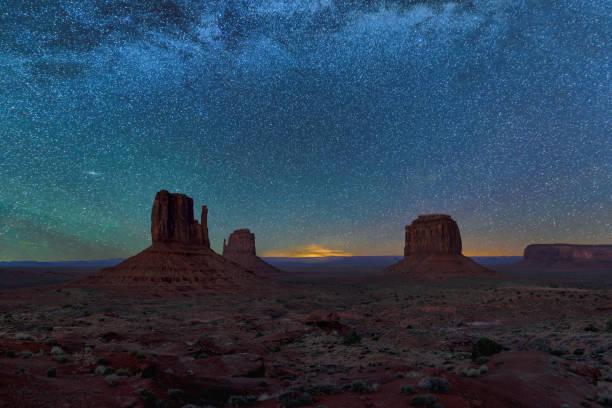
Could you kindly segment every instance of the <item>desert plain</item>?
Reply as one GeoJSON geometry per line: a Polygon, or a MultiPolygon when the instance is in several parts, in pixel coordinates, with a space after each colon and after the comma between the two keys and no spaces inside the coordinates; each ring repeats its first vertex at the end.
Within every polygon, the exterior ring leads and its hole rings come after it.
{"type": "MultiPolygon", "coordinates": [[[[28,282],[28,287],[16,288],[19,277],[31,276],[32,271],[12,269],[13,283],[2,286],[0,300],[0,405],[4,407],[213,407],[240,406],[265,407],[400,407],[419,406],[468,407],[608,407],[612,370],[612,280],[610,271],[537,271],[505,265],[487,265],[498,273],[489,277],[451,277],[440,279],[418,279],[404,275],[385,276],[376,265],[341,267],[323,262],[319,264],[282,264],[286,275],[266,280],[270,284],[246,287],[223,293],[186,286],[140,290],[128,287],[98,288],[42,280],[44,287],[28,282]],[[484,337],[502,346],[490,355],[478,355],[476,344],[484,337]]],[[[81,278],[92,271],[65,266],[61,272],[38,270],[39,275],[81,278]]]]}

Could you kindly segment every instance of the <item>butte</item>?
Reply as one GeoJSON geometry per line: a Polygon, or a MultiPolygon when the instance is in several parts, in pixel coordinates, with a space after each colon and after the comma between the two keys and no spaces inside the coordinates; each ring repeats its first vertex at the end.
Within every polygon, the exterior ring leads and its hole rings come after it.
{"type": "Polygon", "coordinates": [[[492,275],[494,272],[476,263],[469,258],[462,255],[462,245],[460,233],[457,223],[448,215],[440,214],[431,214],[427,215],[421,215],[409,225],[405,227],[405,239],[404,258],[395,264],[386,268],[382,272],[405,274],[427,279],[455,275],[492,275]]]}
{"type": "Polygon", "coordinates": [[[157,289],[164,287],[191,289],[212,289],[215,293],[232,292],[244,288],[255,288],[271,284],[267,279],[258,276],[230,260],[214,252],[210,247],[207,223],[208,208],[202,205],[201,224],[194,218],[193,199],[183,194],[173,194],[163,190],[156,194],[151,215],[151,225],[152,245],[141,252],[112,267],[103,269],[79,282],[84,286],[143,287],[153,287],[157,289]]]}
{"type": "Polygon", "coordinates": [[[249,229],[239,229],[230,234],[229,239],[223,243],[223,256],[238,264],[246,269],[254,272],[259,275],[266,276],[278,276],[284,274],[284,272],[267,263],[256,255],[255,240],[255,234],[251,233],[249,229]]]}

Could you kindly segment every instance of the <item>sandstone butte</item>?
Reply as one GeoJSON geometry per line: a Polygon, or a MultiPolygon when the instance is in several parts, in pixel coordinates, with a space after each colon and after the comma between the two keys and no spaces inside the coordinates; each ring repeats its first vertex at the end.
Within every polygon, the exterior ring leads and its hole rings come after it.
{"type": "Polygon", "coordinates": [[[156,194],[151,214],[151,225],[152,245],[141,252],[112,267],[104,269],[78,282],[87,285],[141,285],[150,284],[157,285],[166,283],[186,287],[205,287],[223,292],[223,288],[234,291],[239,285],[246,288],[268,283],[266,279],[259,277],[232,261],[214,252],[210,247],[207,222],[208,209],[203,205],[201,213],[201,223],[194,219],[193,199],[183,194],[175,194],[162,190],[156,194]]]}
{"type": "Polygon", "coordinates": [[[526,246],[523,258],[517,265],[527,268],[558,269],[612,269],[612,245],[588,245],[566,244],[534,244],[526,246]]]}
{"type": "Polygon", "coordinates": [[[246,269],[254,272],[259,275],[268,276],[275,276],[282,275],[284,272],[267,263],[256,255],[255,238],[255,234],[248,229],[239,229],[230,234],[228,241],[224,240],[223,247],[223,256],[240,265],[246,269]]]}
{"type": "Polygon", "coordinates": [[[397,263],[386,268],[383,272],[408,274],[424,278],[435,278],[450,275],[493,275],[493,272],[462,255],[462,245],[460,233],[457,223],[448,215],[440,214],[430,214],[428,215],[421,215],[409,225],[405,227],[405,237],[404,258],[397,263]]]}

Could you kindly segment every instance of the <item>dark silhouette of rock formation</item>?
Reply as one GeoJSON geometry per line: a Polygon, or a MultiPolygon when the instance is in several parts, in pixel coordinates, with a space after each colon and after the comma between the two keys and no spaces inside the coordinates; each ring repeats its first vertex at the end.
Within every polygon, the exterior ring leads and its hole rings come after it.
{"type": "Polygon", "coordinates": [[[417,220],[413,221],[411,225],[405,227],[405,243],[404,256],[416,254],[452,254],[461,255],[462,245],[459,229],[456,223],[450,216],[442,214],[432,214],[430,215],[420,215],[417,220]]]}
{"type": "Polygon", "coordinates": [[[239,229],[230,234],[228,241],[224,240],[223,247],[223,256],[242,266],[246,269],[253,271],[258,274],[266,276],[283,274],[283,272],[264,261],[256,255],[255,242],[255,235],[248,229],[239,229]]]}
{"type": "Polygon", "coordinates": [[[461,254],[462,244],[459,229],[456,223],[449,215],[439,214],[431,214],[429,215],[421,215],[405,228],[405,239],[404,258],[397,263],[386,268],[383,272],[404,273],[426,278],[433,278],[448,275],[461,275],[490,274],[494,273],[461,254]]]}
{"type": "Polygon", "coordinates": [[[156,194],[151,215],[151,227],[152,241],[155,243],[175,243],[199,245],[203,245],[210,248],[210,243],[208,235],[207,220],[207,216],[208,210],[206,206],[202,206],[201,219],[201,226],[198,220],[194,220],[193,199],[183,194],[172,194],[164,189],[156,194]]]}
{"type": "Polygon", "coordinates": [[[207,224],[207,206],[202,206],[202,225],[193,216],[193,200],[184,194],[173,194],[164,190],[157,193],[152,209],[151,220],[152,246],[113,267],[104,269],[86,278],[85,283],[89,284],[112,285],[169,283],[197,288],[204,286],[223,293],[223,289],[236,290],[238,286],[249,287],[256,287],[267,281],[232,261],[214,252],[210,247],[207,224]]]}
{"type": "Polygon", "coordinates": [[[524,267],[550,269],[612,269],[612,245],[588,245],[566,244],[533,244],[527,246],[524,251],[523,260],[518,263],[518,265],[524,267]]]}

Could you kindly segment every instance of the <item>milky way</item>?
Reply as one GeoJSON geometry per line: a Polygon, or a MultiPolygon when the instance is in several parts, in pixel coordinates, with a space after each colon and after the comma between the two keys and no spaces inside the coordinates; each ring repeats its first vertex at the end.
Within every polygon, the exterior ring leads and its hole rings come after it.
{"type": "Polygon", "coordinates": [[[161,189],[185,193],[209,207],[209,229],[215,250],[233,229],[249,228],[256,234],[259,254],[299,251],[311,247],[361,255],[402,254],[404,226],[421,213],[449,213],[460,223],[466,254],[519,254],[529,242],[610,243],[612,236],[612,3],[607,1],[436,1],[278,0],[274,1],[102,0],[3,0],[0,10],[0,260],[31,259],[88,259],[127,256],[149,245],[149,212],[155,192],[161,189]]]}

